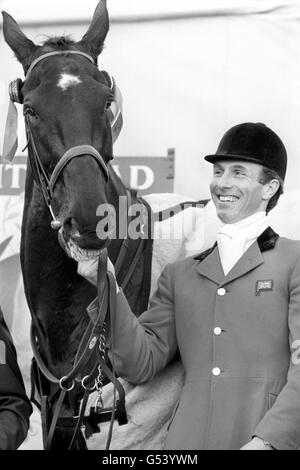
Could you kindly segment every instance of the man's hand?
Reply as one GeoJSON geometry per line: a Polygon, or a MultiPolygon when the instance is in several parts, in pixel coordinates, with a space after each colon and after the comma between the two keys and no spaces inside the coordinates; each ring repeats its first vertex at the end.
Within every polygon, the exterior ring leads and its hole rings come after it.
{"type": "Polygon", "coordinates": [[[272,448],[270,445],[266,445],[263,439],[262,439],[258,437],[254,437],[254,438],[240,449],[241,450],[272,450],[272,448]]]}
{"type": "MultiPolygon", "coordinates": [[[[98,263],[98,259],[93,259],[91,260],[78,262],[78,266],[77,270],[78,274],[79,274],[85,278],[91,283],[94,285],[97,285],[97,277],[98,263]]],[[[108,257],[107,264],[107,270],[113,274],[113,275],[115,279],[115,270],[113,265],[110,259],[108,257]]],[[[118,290],[118,285],[117,287],[117,292],[118,290]]]]}
{"type": "Polygon", "coordinates": [[[98,259],[93,259],[91,260],[83,261],[79,261],[78,264],[77,272],[83,277],[87,279],[88,281],[94,285],[97,285],[97,277],[98,263],[98,259]]]}

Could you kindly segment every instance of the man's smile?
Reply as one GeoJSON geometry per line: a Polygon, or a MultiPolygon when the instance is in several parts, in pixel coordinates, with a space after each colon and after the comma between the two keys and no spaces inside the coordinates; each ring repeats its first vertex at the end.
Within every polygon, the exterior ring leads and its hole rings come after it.
{"type": "Polygon", "coordinates": [[[220,201],[222,203],[233,203],[239,200],[239,197],[238,197],[234,195],[217,195],[218,201],[220,201]]]}

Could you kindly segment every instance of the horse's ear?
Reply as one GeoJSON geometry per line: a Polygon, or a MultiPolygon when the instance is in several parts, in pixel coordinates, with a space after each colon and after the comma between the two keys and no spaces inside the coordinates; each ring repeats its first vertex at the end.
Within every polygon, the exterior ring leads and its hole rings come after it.
{"type": "Polygon", "coordinates": [[[3,19],[3,32],[5,40],[15,54],[17,58],[22,65],[25,71],[28,67],[31,61],[31,58],[33,54],[38,47],[30,40],[29,40],[21,30],[14,18],[4,11],[2,11],[3,19]]]}
{"type": "Polygon", "coordinates": [[[99,54],[101,53],[104,43],[109,27],[109,20],[108,13],[106,5],[106,0],[100,0],[96,8],[90,25],[88,30],[82,38],[77,44],[82,47],[87,52],[96,60],[99,54]]]}

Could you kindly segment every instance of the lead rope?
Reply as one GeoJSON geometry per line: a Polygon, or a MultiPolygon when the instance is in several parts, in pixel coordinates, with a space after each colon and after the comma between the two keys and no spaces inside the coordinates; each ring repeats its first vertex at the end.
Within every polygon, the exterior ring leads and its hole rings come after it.
{"type": "Polygon", "coordinates": [[[51,446],[53,439],[55,430],[61,407],[65,398],[66,392],[67,394],[68,389],[64,387],[62,387],[55,411],[50,427],[48,435],[46,439],[46,442],[44,442],[44,449],[47,450],[51,450],[51,446]]]}
{"type": "MultiPolygon", "coordinates": [[[[117,404],[117,389],[119,392],[119,397],[122,410],[125,410],[125,393],[121,384],[117,381],[114,354],[112,353],[112,375],[105,364],[106,359],[105,355],[106,337],[106,326],[104,321],[101,327],[101,332],[98,339],[98,347],[100,358],[99,366],[95,365],[91,373],[82,380],[82,385],[85,390],[76,426],[69,448],[69,451],[73,449],[77,439],[80,428],[83,422],[88,399],[90,392],[96,387],[98,394],[95,405],[95,410],[99,412],[104,408],[102,399],[103,385],[103,375],[101,367],[106,370],[106,374],[113,384],[113,402],[111,410],[111,415],[108,435],[106,443],[105,450],[109,450],[111,442],[117,404]],[[89,382],[94,375],[96,367],[98,370],[98,374],[93,387],[85,386],[85,381],[89,382]]],[[[108,300],[107,311],[110,315],[111,347],[112,351],[114,350],[114,317],[116,309],[116,282],[114,277],[111,272],[107,272],[107,250],[105,250],[104,256],[99,257],[98,272],[99,277],[106,266],[106,274],[107,282],[106,286],[108,290],[108,300]]],[[[55,428],[56,423],[52,426],[55,428]]]]}
{"type": "MultiPolygon", "coordinates": [[[[50,450],[52,443],[60,411],[67,392],[73,389],[75,376],[79,372],[77,363],[71,372],[66,376],[62,377],[59,381],[59,383],[61,390],[49,431],[48,435],[44,439],[44,446],[45,450],[50,450]],[[71,382],[71,386],[68,388],[63,385],[71,382]]],[[[104,281],[103,277],[106,276],[107,266],[107,250],[103,250],[99,257],[98,268],[98,279],[97,284],[100,291],[102,286],[102,301],[100,305],[97,319],[99,323],[94,326],[94,330],[97,330],[99,336],[102,328],[107,310],[103,314],[103,298],[106,296],[103,288],[104,281]]],[[[75,443],[82,421],[88,397],[88,391],[84,397],[84,402],[81,408],[77,423],[70,446],[72,448],[75,443]]],[[[91,373],[84,379],[89,379],[94,374],[96,367],[94,367],[91,373]]],[[[95,331],[93,338],[98,339],[97,332],[95,331]]],[[[92,339],[89,343],[91,347],[92,339]]]]}
{"type": "Polygon", "coordinates": [[[116,390],[117,392],[116,383],[116,372],[115,368],[114,345],[114,318],[116,307],[116,281],[112,273],[107,272],[110,289],[109,296],[110,302],[110,326],[111,336],[112,366],[113,382],[112,380],[113,386],[113,398],[112,413],[107,440],[106,446],[106,450],[109,450],[111,442],[112,436],[113,427],[115,418],[116,400],[116,390]]]}
{"type": "MultiPolygon", "coordinates": [[[[113,402],[111,410],[111,416],[105,450],[109,450],[111,442],[116,409],[116,397],[117,389],[119,389],[120,400],[123,408],[125,407],[125,393],[121,384],[118,382],[119,387],[117,386],[114,354],[112,352],[112,369],[111,374],[106,364],[105,348],[106,344],[106,326],[104,322],[99,338],[99,343],[98,348],[99,358],[98,375],[96,381],[96,387],[98,394],[94,407],[95,412],[100,414],[104,407],[102,396],[103,390],[103,370],[105,370],[107,376],[113,384],[113,402]]],[[[106,272],[108,295],[108,302],[107,311],[109,314],[111,342],[111,350],[114,351],[114,320],[116,301],[116,281],[112,273],[107,271],[107,250],[105,250],[105,257],[103,261],[103,265],[106,264],[106,272]]],[[[99,276],[100,268],[98,264],[98,278],[99,276]]]]}
{"type": "Polygon", "coordinates": [[[82,379],[81,384],[85,391],[84,390],[84,395],[82,401],[79,414],[77,420],[77,422],[73,436],[70,444],[68,450],[73,450],[75,444],[77,440],[84,417],[84,415],[86,408],[89,396],[91,392],[95,387],[96,389],[96,379],[93,386],[94,387],[91,387],[87,385],[84,384],[87,383],[93,378],[95,371],[98,367],[96,362],[93,368],[89,375],[86,376],[82,379]]]}
{"type": "MultiPolygon", "coordinates": [[[[80,344],[74,363],[73,369],[65,376],[60,379],[56,378],[45,366],[37,349],[34,339],[33,325],[31,329],[31,338],[35,357],[39,368],[48,379],[51,382],[59,384],[61,390],[53,418],[51,422],[49,432],[43,434],[44,449],[50,450],[59,415],[66,393],[74,388],[74,380],[91,355],[98,341],[99,345],[100,355],[100,364],[98,367],[98,375],[95,385],[99,394],[99,403],[101,406],[102,392],[103,387],[102,378],[102,368],[109,380],[113,383],[114,389],[114,405],[112,410],[110,431],[107,446],[109,447],[111,438],[113,422],[115,417],[115,410],[118,409],[118,418],[119,424],[127,424],[125,404],[125,392],[121,384],[116,378],[114,358],[112,363],[113,371],[108,368],[105,359],[106,333],[105,326],[105,321],[108,311],[115,312],[115,307],[116,285],[114,277],[107,272],[107,250],[103,250],[99,257],[98,268],[98,282],[97,282],[99,305],[97,319],[89,325],[88,332],[89,339],[86,344],[86,331],[84,335],[85,346],[80,344]],[[120,397],[116,406],[116,389],[120,397]],[[67,389],[68,383],[72,385],[67,389]]],[[[76,441],[77,436],[84,417],[84,413],[88,394],[92,389],[84,386],[94,375],[97,364],[90,374],[83,379],[82,385],[85,390],[84,398],[77,421],[77,423],[70,446],[72,449],[76,441]]],[[[111,322],[113,326],[113,318],[111,322]]]]}

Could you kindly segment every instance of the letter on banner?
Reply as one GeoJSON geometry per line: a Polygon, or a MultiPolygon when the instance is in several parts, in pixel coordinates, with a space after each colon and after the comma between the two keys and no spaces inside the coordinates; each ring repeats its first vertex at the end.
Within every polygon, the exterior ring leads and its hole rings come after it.
{"type": "Polygon", "coordinates": [[[145,190],[149,188],[153,185],[154,179],[154,174],[152,170],[152,169],[147,166],[143,165],[130,165],[130,187],[135,189],[138,190],[145,190]],[[145,179],[143,183],[139,185],[138,182],[139,178],[139,173],[140,171],[144,172],[145,176],[145,179]]]}

